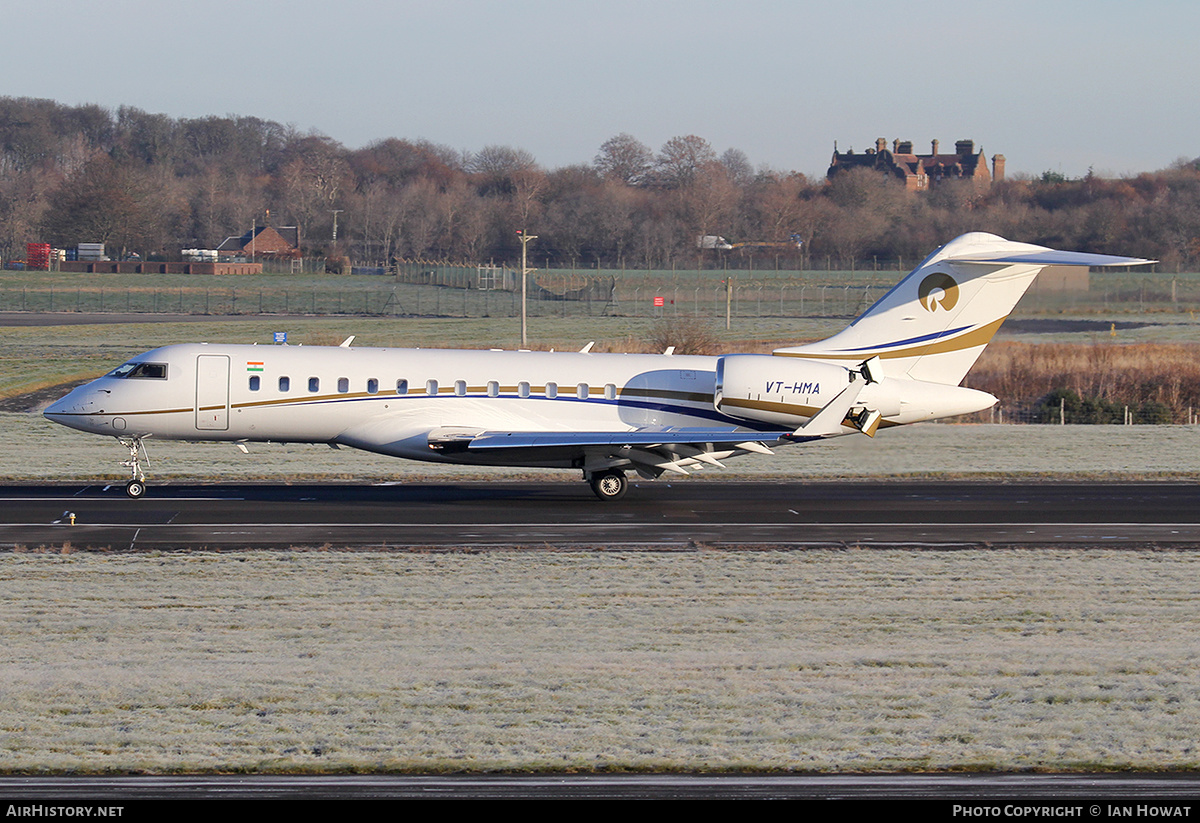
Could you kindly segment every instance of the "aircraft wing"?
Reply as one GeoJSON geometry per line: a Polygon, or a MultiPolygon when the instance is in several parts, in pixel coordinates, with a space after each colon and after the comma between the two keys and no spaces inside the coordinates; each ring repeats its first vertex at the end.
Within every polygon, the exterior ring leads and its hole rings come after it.
{"type": "Polygon", "coordinates": [[[631,467],[644,477],[656,477],[666,472],[686,475],[704,465],[724,467],[720,460],[745,453],[774,454],[768,445],[820,438],[799,436],[788,430],[755,431],[746,429],[714,428],[657,428],[625,431],[478,431],[447,429],[431,432],[428,437],[430,448],[439,451],[473,453],[482,457],[488,454],[523,452],[530,457],[569,454],[580,456],[588,470],[616,467],[631,467]]]}
{"type": "Polygon", "coordinates": [[[674,444],[701,444],[726,445],[746,442],[775,443],[789,437],[792,432],[783,430],[766,432],[722,429],[667,429],[663,430],[634,430],[626,432],[509,432],[485,431],[473,437],[468,444],[469,450],[579,446],[619,447],[624,446],[651,447],[674,444]]]}

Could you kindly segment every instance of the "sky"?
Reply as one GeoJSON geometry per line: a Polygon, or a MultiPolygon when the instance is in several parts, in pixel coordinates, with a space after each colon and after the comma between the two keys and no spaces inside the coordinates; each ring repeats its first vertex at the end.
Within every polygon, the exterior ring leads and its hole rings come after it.
{"type": "Polygon", "coordinates": [[[2,25],[7,35],[0,61],[0,96],[47,98],[66,104],[125,105],[178,118],[249,115],[324,134],[353,149],[390,137],[427,140],[467,152],[498,144],[527,150],[547,169],[592,162],[603,141],[628,132],[655,151],[674,135],[697,134],[718,150],[739,149],[754,166],[823,176],[834,148],[864,151],[878,138],[911,140],[919,153],[969,138],[988,155],[1005,154],[1008,173],[1121,176],[1165,168],[1178,159],[1200,157],[1200,4],[1194,0],[1017,0],[994,2],[746,0],[240,0],[4,0],[2,25]]]}

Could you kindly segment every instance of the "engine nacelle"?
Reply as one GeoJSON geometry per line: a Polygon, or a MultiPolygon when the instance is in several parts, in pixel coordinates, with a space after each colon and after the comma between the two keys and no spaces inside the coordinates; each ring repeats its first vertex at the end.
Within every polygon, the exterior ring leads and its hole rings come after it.
{"type": "Polygon", "coordinates": [[[719,358],[717,366],[714,405],[719,412],[736,418],[799,427],[851,383],[851,371],[844,367],[812,361],[763,355],[730,355],[719,358]]]}
{"type": "MultiPolygon", "coordinates": [[[[714,405],[719,412],[736,418],[799,428],[851,384],[855,368],[795,358],[765,355],[729,355],[718,359],[714,405]]],[[[881,381],[865,384],[857,395],[853,409],[877,413],[880,418],[895,423],[910,423],[964,414],[987,409],[997,401],[994,396],[976,390],[902,378],[884,377],[881,381]]],[[[847,433],[856,428],[846,424],[847,433]]]]}

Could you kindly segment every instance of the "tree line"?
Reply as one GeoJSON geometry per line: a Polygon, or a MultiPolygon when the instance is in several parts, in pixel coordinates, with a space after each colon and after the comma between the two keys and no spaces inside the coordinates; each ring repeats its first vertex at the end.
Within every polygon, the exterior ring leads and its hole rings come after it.
{"type": "Polygon", "coordinates": [[[865,169],[814,180],[801,173],[755,166],[735,147],[720,153],[702,137],[683,134],[653,150],[628,133],[605,140],[591,161],[548,170],[524,149],[492,144],[470,153],[422,140],[389,137],[352,150],[326,136],[254,117],[172,118],[131,107],[69,106],[42,99],[0,97],[0,258],[21,258],[27,242],[46,242],[65,249],[81,242],[104,242],[112,254],[136,253],[147,259],[177,259],[182,248],[215,248],[223,239],[265,224],[300,227],[304,254],[378,263],[400,258],[507,262],[519,257],[518,229],[536,234],[535,259],[560,267],[690,268],[721,263],[764,268],[874,260],[916,262],[935,247],[965,231],[989,231],[1016,240],[1083,251],[1145,256],[1186,268],[1200,264],[1200,160],[1181,160],[1164,169],[1111,180],[1089,174],[1078,180],[1048,172],[1038,177],[1015,177],[983,189],[968,181],[945,180],[928,192],[909,193],[896,181],[865,169]],[[736,248],[699,252],[696,240],[703,235],[724,235],[736,248]]]}

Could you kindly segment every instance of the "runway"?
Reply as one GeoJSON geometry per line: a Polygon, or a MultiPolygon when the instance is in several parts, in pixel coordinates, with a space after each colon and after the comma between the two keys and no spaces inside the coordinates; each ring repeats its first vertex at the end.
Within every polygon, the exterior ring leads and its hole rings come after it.
{"type": "Polygon", "coordinates": [[[121,551],[273,548],[428,549],[561,549],[584,548],[672,551],[713,549],[810,548],[1136,547],[1200,548],[1200,485],[1189,483],[1139,483],[833,482],[811,483],[711,482],[659,483],[632,484],[628,495],[616,504],[597,501],[583,483],[460,483],[305,485],[197,484],[157,485],[141,500],[128,500],[121,486],[11,485],[0,487],[0,548],[72,547],[76,549],[121,551]]]}
{"type": "MultiPolygon", "coordinates": [[[[1021,807],[1003,816],[1082,816],[1082,804],[1108,803],[1089,807],[1087,817],[1131,816],[1134,807],[1123,804],[1174,801],[1138,816],[1187,816],[1200,784],[1195,774],[1179,773],[1107,774],[947,774],[715,774],[703,775],[605,774],[357,775],[19,776],[0,776],[0,797],[23,806],[32,802],[77,803],[81,802],[122,803],[140,811],[146,802],[166,800],[239,800],[458,799],[761,799],[836,801],[933,800],[921,808],[951,817],[954,800],[975,807],[1005,801],[1038,801],[1035,808],[1021,807]],[[1080,807],[1076,813],[1063,808],[1080,807]]],[[[978,815],[1000,816],[989,808],[974,812],[978,815]]]]}

